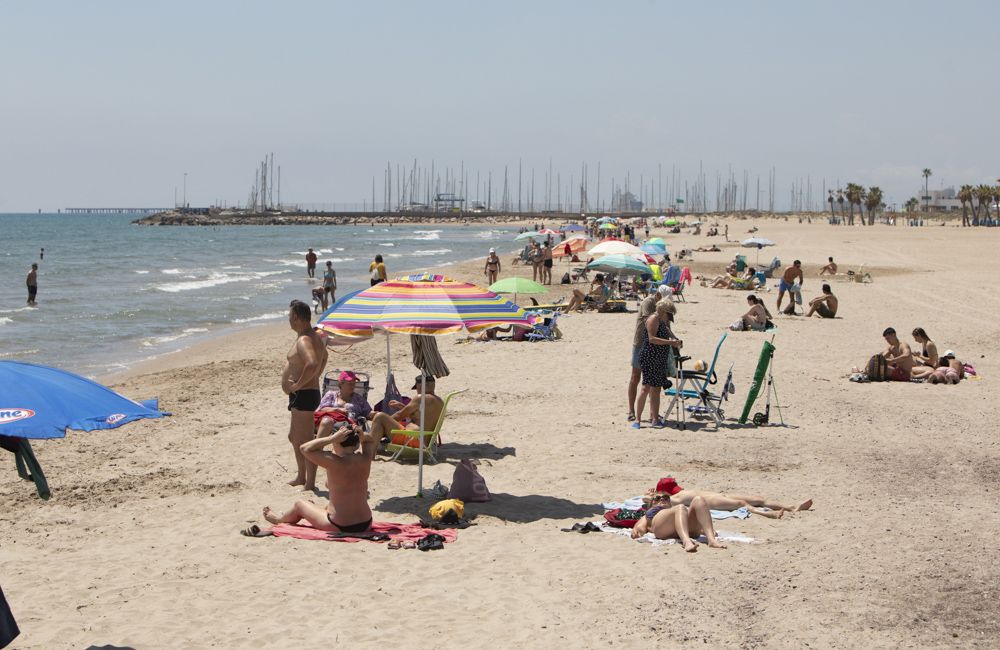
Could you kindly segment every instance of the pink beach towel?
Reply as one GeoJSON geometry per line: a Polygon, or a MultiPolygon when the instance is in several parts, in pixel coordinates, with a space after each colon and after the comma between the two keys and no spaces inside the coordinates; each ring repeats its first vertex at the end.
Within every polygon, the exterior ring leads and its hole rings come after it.
{"type": "MultiPolygon", "coordinates": [[[[427,535],[433,533],[441,535],[448,543],[456,541],[458,533],[453,529],[444,529],[438,530],[425,528],[419,524],[404,524],[376,521],[372,523],[370,532],[389,534],[391,540],[408,541],[418,541],[427,535]]],[[[290,537],[307,540],[317,540],[343,542],[352,542],[369,541],[362,538],[344,537],[328,537],[329,531],[318,530],[307,524],[278,524],[270,529],[274,536],[281,537],[290,537]]]]}
{"type": "Polygon", "coordinates": [[[689,267],[684,267],[681,272],[679,284],[686,281],[690,286],[692,282],[692,275],[689,267]]]}

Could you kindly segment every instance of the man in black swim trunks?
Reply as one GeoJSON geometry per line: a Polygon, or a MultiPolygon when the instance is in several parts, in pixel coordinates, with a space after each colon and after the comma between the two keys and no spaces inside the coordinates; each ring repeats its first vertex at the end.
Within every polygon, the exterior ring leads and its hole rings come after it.
{"type": "Polygon", "coordinates": [[[311,325],[311,311],[308,305],[295,299],[289,306],[289,325],[297,334],[296,342],[289,350],[281,380],[282,389],[288,396],[288,408],[291,420],[288,438],[293,448],[297,467],[297,475],[289,484],[293,486],[302,485],[304,490],[315,490],[315,480],[316,466],[305,458],[300,450],[300,446],[314,438],[314,421],[313,414],[321,402],[320,380],[327,362],[327,352],[324,342],[311,325]]]}
{"type": "Polygon", "coordinates": [[[31,269],[27,275],[26,279],[27,293],[28,291],[27,304],[29,306],[36,306],[37,284],[37,275],[38,265],[33,262],[31,269]]]}
{"type": "Polygon", "coordinates": [[[352,424],[341,428],[330,436],[314,439],[300,446],[300,450],[310,462],[326,469],[329,502],[326,508],[305,500],[296,501],[290,510],[279,515],[266,506],[263,511],[264,518],[272,524],[287,523],[297,523],[303,519],[319,530],[355,533],[369,531],[372,521],[372,515],[367,499],[370,470],[378,445],[378,440],[357,425],[352,424]]]}

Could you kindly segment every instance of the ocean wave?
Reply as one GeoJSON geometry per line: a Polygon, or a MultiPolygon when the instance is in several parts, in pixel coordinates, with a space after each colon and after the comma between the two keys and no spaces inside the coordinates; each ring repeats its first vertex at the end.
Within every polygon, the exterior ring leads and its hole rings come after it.
{"type": "Polygon", "coordinates": [[[335,247],[335,250],[339,252],[341,252],[345,251],[345,248],[339,247],[335,247]]]}
{"type": "Polygon", "coordinates": [[[438,229],[436,230],[413,230],[412,232],[415,234],[426,234],[439,233],[443,232],[442,230],[438,229]]]}
{"type": "Polygon", "coordinates": [[[134,273],[139,274],[148,274],[151,272],[147,270],[135,270],[134,273]]]}
{"type": "Polygon", "coordinates": [[[31,355],[38,354],[40,351],[40,349],[26,349],[24,350],[17,350],[9,352],[0,352],[0,359],[7,358],[19,358],[31,355]]]}
{"type": "Polygon", "coordinates": [[[163,269],[162,268],[161,273],[171,275],[175,275],[180,274],[183,272],[179,269],[173,268],[171,269],[163,269]]]}
{"type": "Polygon", "coordinates": [[[413,256],[429,256],[440,255],[447,254],[453,251],[450,249],[433,249],[431,250],[417,250],[410,254],[413,256]]]}
{"type": "Polygon", "coordinates": [[[394,242],[380,242],[379,246],[394,247],[396,244],[394,242]]]}
{"type": "Polygon", "coordinates": [[[6,317],[0,317],[0,325],[4,325],[5,324],[14,322],[13,319],[6,317]]]}
{"type": "Polygon", "coordinates": [[[225,270],[236,270],[242,268],[240,265],[235,265],[233,266],[223,266],[222,268],[225,270]]]}
{"type": "Polygon", "coordinates": [[[331,261],[335,263],[351,262],[356,260],[356,258],[338,258],[334,257],[331,261]]]}
{"type": "Polygon", "coordinates": [[[237,318],[230,321],[232,323],[237,324],[241,324],[260,321],[277,319],[286,316],[286,312],[274,312],[256,316],[243,318],[237,318]]]}
{"type": "Polygon", "coordinates": [[[176,334],[160,336],[144,340],[141,344],[145,347],[152,347],[179,340],[185,338],[194,334],[208,332],[208,328],[199,328],[187,328],[176,334]]]}
{"type": "Polygon", "coordinates": [[[260,279],[266,275],[273,275],[281,272],[252,273],[244,274],[231,274],[227,273],[213,272],[207,279],[197,279],[180,282],[166,283],[152,286],[155,289],[163,292],[174,293],[209,288],[226,284],[240,282],[245,282],[260,279]]]}
{"type": "Polygon", "coordinates": [[[398,258],[403,257],[403,254],[399,253],[390,253],[389,252],[388,257],[393,258],[398,258]]]}
{"type": "MultiPolygon", "coordinates": [[[[425,234],[419,234],[411,237],[407,237],[403,239],[421,241],[427,241],[436,240],[440,239],[439,231],[435,231],[431,232],[430,231],[425,234]]],[[[422,232],[420,231],[414,231],[417,232],[422,232]]]]}

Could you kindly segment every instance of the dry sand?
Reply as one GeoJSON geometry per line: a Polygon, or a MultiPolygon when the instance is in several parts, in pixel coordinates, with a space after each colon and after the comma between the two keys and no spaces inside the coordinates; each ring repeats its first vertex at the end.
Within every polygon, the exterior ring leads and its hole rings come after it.
{"type": "MultiPolygon", "coordinates": [[[[292,476],[285,404],[277,379],[292,333],[281,325],[248,330],[172,355],[115,381],[116,388],[135,398],[158,395],[173,418],[38,443],[34,448],[50,479],[54,498],[45,504],[7,467],[0,475],[0,580],[24,632],[14,647],[54,649],[108,644],[146,648],[236,647],[301,648],[343,643],[388,647],[464,647],[486,641],[500,647],[688,647],[696,645],[812,647],[997,646],[1000,640],[997,496],[1000,492],[997,390],[1000,299],[991,279],[1000,276],[996,229],[848,227],[759,220],[760,234],[780,243],[761,255],[806,262],[806,300],[819,290],[818,266],[833,254],[844,270],[865,263],[875,276],[872,285],[833,283],[842,308],[836,321],[779,316],[774,369],[787,427],[703,427],[685,431],[627,427],[625,397],[634,314],[571,314],[562,321],[563,341],[537,344],[440,342],[453,375],[439,382],[439,392],[469,388],[454,400],[444,431],[447,459],[478,458],[495,500],[468,506],[478,522],[442,552],[388,551],[383,545],[244,538],[237,531],[256,520],[263,505],[285,508],[302,495],[284,483],[292,476]],[[752,536],[761,543],[685,554],[678,545],[655,548],[609,534],[566,534],[558,529],[600,516],[600,502],[639,494],[667,474],[689,488],[760,493],[785,501],[815,498],[815,510],[774,520],[723,521],[718,529],[752,536]],[[922,325],[942,348],[953,348],[985,376],[956,386],[848,383],[846,373],[882,347],[881,330],[891,324],[902,334],[922,325]]],[[[709,359],[722,328],[745,310],[744,294],[695,286],[679,309],[676,330],[693,356],[709,359]]],[[[371,502],[379,520],[411,521],[433,501],[414,499],[416,467],[379,461],[372,469],[371,502]]],[[[723,371],[733,363],[738,392],[726,415],[737,417],[764,334],[731,332],[719,358],[723,371]]],[[[330,366],[368,370],[381,393],[386,351],[380,340],[331,355],[330,366]]],[[[391,339],[399,377],[414,375],[405,336],[391,339]]],[[[736,250],[697,256],[697,268],[718,270],[736,250]]],[[[453,276],[482,282],[480,262],[447,269],[453,276]]],[[[424,482],[451,481],[452,463],[428,467],[424,482]]],[[[713,240],[669,235],[672,250],[713,240]]],[[[730,237],[743,237],[750,221],[731,221],[730,237]]]]}

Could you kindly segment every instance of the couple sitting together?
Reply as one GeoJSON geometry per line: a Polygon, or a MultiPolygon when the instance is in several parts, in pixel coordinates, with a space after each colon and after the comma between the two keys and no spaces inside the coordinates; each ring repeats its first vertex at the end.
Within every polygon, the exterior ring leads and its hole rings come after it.
{"type": "Polygon", "coordinates": [[[389,440],[392,431],[402,429],[419,430],[419,409],[423,403],[425,423],[436,423],[443,408],[443,401],[434,393],[435,381],[431,376],[417,378],[413,388],[416,394],[406,405],[392,399],[387,407],[397,410],[393,416],[379,411],[372,417],[370,429],[366,430],[362,419],[372,414],[372,410],[360,393],[355,392],[358,377],[348,370],[339,375],[338,388],[326,394],[314,416],[317,426],[316,437],[298,448],[311,468],[311,476],[314,482],[317,465],[327,471],[328,504],[324,507],[307,500],[297,500],[287,512],[280,514],[265,506],[262,516],[272,524],[286,523],[293,524],[305,519],[315,529],[334,532],[355,533],[367,531],[371,528],[372,514],[368,502],[368,482],[372,462],[381,444],[389,440]],[[426,393],[421,392],[422,383],[426,385],[426,393]]]}
{"type": "MultiPolygon", "coordinates": [[[[916,342],[921,345],[920,353],[914,353],[908,343],[899,339],[893,327],[884,329],[883,336],[887,344],[886,350],[881,353],[888,370],[887,380],[894,381],[924,380],[930,383],[939,383],[956,384],[965,376],[965,365],[956,359],[954,351],[948,350],[942,355],[938,355],[937,346],[928,336],[924,329],[919,327],[914,329],[912,334],[916,342]]],[[[871,367],[865,371],[855,368],[854,372],[871,372],[871,367]]]]}

